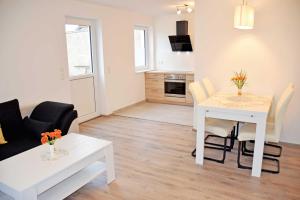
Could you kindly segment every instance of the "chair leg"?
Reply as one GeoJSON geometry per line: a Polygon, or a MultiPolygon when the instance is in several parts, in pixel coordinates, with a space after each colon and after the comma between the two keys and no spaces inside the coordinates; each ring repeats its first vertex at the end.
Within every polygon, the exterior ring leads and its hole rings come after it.
{"type": "Polygon", "coordinates": [[[226,156],[227,148],[227,137],[224,137],[224,143],[223,148],[212,147],[210,146],[205,146],[205,148],[217,149],[218,150],[223,150],[223,156],[221,160],[220,160],[213,158],[208,157],[204,157],[204,159],[213,161],[224,164],[226,156]]]}
{"type": "MultiPolygon", "coordinates": [[[[235,139],[235,128],[234,126],[232,132],[231,130],[231,135],[226,138],[229,139],[230,139],[230,145],[228,146],[226,146],[227,151],[231,152],[232,148],[233,150],[235,139]]],[[[215,135],[207,135],[205,138],[205,144],[214,146],[221,147],[223,148],[223,144],[219,144],[210,142],[207,142],[208,138],[212,137],[215,138],[223,138],[223,137],[215,135]]],[[[216,148],[214,149],[218,149],[220,148],[216,148]]]]}
{"type": "MultiPolygon", "coordinates": [[[[218,150],[223,150],[223,156],[221,160],[220,160],[213,158],[208,157],[204,157],[204,159],[213,161],[224,164],[226,156],[227,146],[227,139],[225,136],[224,140],[224,144],[223,146],[222,144],[223,148],[219,147],[221,148],[209,146],[205,146],[205,148],[217,149],[218,150]]],[[[194,157],[196,157],[196,149],[194,149],[191,154],[194,157]]]]}
{"type": "Polygon", "coordinates": [[[279,149],[279,153],[278,154],[274,154],[266,153],[264,155],[276,157],[280,157],[282,153],[282,146],[273,144],[265,143],[266,146],[269,146],[279,149]]]}
{"type": "MultiPolygon", "coordinates": [[[[280,157],[282,153],[282,147],[278,145],[273,144],[265,143],[266,146],[269,146],[279,149],[279,153],[278,154],[264,153],[264,157],[265,156],[280,157]]],[[[243,155],[246,153],[253,154],[254,151],[247,148],[246,143],[246,141],[244,147],[242,150],[243,155]]]]}
{"type": "Polygon", "coordinates": [[[237,139],[239,134],[239,130],[240,122],[238,121],[236,126],[236,130],[235,139],[237,139]]]}
{"type": "Polygon", "coordinates": [[[238,153],[237,160],[238,168],[245,169],[252,169],[252,167],[242,165],[240,161],[241,154],[240,156],[241,152],[241,150],[243,142],[239,142],[238,145],[238,153]]]}
{"type": "Polygon", "coordinates": [[[235,139],[236,126],[235,128],[235,125],[232,131],[231,130],[230,143],[230,149],[233,149],[236,137],[235,139]]]}
{"type": "MultiPolygon", "coordinates": [[[[240,156],[243,147],[243,143],[245,143],[245,141],[241,142],[239,140],[238,149],[238,153],[237,160],[238,168],[245,169],[252,169],[252,167],[243,165],[241,164],[240,160],[241,154],[240,156]]],[[[277,170],[262,169],[263,172],[266,172],[276,174],[280,173],[280,163],[278,159],[268,157],[264,156],[263,155],[263,159],[270,160],[276,162],[277,168],[277,170]]],[[[252,156],[251,154],[247,154],[247,153],[244,155],[248,156],[252,156]]]]}
{"type": "Polygon", "coordinates": [[[196,157],[196,148],[192,151],[191,155],[194,157],[196,157]]]}

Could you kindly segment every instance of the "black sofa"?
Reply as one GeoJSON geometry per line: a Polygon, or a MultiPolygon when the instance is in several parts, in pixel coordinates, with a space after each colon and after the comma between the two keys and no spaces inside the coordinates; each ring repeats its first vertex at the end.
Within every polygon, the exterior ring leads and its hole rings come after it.
{"type": "Polygon", "coordinates": [[[46,101],[36,106],[29,117],[22,118],[19,106],[19,103],[17,99],[6,102],[0,104],[0,123],[3,134],[7,142],[6,144],[0,144],[0,161],[25,151],[35,147],[41,144],[41,133],[51,131],[55,129],[60,129],[63,135],[67,134],[68,131],[73,121],[73,120],[77,118],[77,111],[73,109],[75,105],[62,103],[46,101]]]}

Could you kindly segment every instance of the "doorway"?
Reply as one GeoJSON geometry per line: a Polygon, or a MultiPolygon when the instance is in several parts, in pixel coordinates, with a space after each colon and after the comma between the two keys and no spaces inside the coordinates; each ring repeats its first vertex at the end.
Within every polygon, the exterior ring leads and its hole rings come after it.
{"type": "Polygon", "coordinates": [[[66,41],[67,45],[68,63],[68,67],[69,77],[71,88],[71,99],[78,113],[78,122],[80,123],[91,119],[96,117],[100,115],[97,103],[97,99],[98,81],[98,69],[97,46],[96,29],[95,24],[92,20],[88,20],[73,18],[68,17],[66,21],[65,27],[66,41]]]}

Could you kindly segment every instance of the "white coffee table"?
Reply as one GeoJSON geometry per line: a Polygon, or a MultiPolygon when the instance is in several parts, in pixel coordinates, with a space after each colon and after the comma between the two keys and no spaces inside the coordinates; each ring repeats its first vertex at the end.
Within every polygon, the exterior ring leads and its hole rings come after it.
{"type": "Polygon", "coordinates": [[[57,149],[65,149],[68,153],[55,160],[48,160],[43,157],[49,150],[49,146],[45,144],[4,160],[0,162],[0,190],[15,199],[20,200],[34,200],[38,199],[57,200],[65,198],[102,173],[106,172],[108,184],[115,179],[113,152],[113,147],[112,142],[98,139],[74,133],[70,133],[55,143],[57,149]]]}

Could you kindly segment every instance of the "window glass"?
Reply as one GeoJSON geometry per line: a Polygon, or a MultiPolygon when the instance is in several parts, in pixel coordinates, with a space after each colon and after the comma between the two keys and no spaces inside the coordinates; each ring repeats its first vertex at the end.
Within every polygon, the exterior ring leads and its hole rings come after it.
{"type": "Polygon", "coordinates": [[[148,63],[148,32],[147,28],[143,27],[135,27],[134,32],[134,41],[135,59],[135,63],[136,71],[138,71],[145,70],[149,68],[148,63]]]}
{"type": "Polygon", "coordinates": [[[81,25],[67,24],[65,25],[65,29],[67,44],[68,63],[69,67],[69,74],[71,77],[74,76],[87,75],[93,73],[92,59],[91,42],[91,35],[90,26],[81,25]]]}

